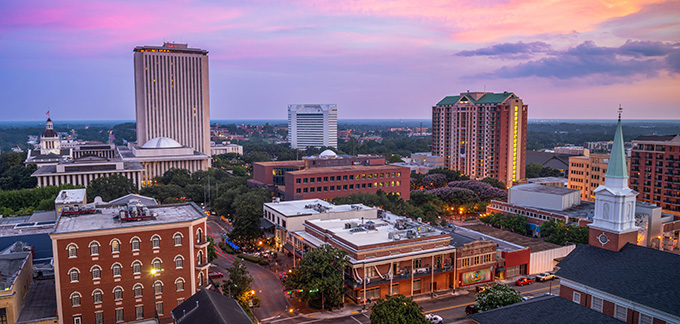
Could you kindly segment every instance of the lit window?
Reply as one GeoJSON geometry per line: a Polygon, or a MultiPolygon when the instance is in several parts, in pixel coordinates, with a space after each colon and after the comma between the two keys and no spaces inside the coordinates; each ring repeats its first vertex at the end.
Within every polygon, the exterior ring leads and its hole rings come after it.
{"type": "Polygon", "coordinates": [[[77,257],[77,247],[73,244],[69,244],[67,250],[68,248],[68,256],[69,258],[73,258],[77,257]]]}
{"type": "Polygon", "coordinates": [[[120,249],[120,242],[116,239],[115,239],[111,241],[111,249],[112,253],[119,253],[120,249]]]}

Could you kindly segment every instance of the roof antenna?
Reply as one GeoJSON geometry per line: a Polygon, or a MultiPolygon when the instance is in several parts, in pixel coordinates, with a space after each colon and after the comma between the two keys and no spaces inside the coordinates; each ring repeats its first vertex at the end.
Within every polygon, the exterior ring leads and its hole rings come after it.
{"type": "Polygon", "coordinates": [[[621,104],[619,105],[618,114],[618,120],[621,121],[621,115],[623,110],[621,106],[621,104]]]}

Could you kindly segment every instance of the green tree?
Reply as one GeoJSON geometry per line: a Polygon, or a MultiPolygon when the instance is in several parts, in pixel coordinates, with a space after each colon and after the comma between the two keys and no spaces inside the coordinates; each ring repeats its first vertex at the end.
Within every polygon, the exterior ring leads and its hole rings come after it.
{"type": "Polygon", "coordinates": [[[190,172],[185,169],[172,168],[165,172],[163,176],[159,177],[160,182],[166,185],[173,184],[182,187],[186,186],[188,184],[193,183],[190,172]]]}
{"type": "Polygon", "coordinates": [[[234,213],[232,217],[233,223],[233,229],[229,236],[234,239],[239,240],[250,240],[258,238],[261,234],[260,223],[260,219],[262,216],[263,205],[267,197],[270,197],[269,192],[263,189],[253,189],[235,198],[233,204],[234,213]]]}
{"type": "Polygon", "coordinates": [[[458,170],[453,170],[445,168],[436,168],[428,171],[428,175],[431,174],[443,174],[447,177],[447,181],[449,182],[454,181],[465,180],[469,180],[469,176],[462,174],[462,172],[458,170]]]}
{"type": "Polygon", "coordinates": [[[31,164],[24,166],[23,163],[26,157],[27,153],[0,153],[0,190],[13,190],[36,187],[37,183],[37,179],[35,177],[31,177],[31,174],[37,170],[36,164],[31,164]]]}
{"type": "Polygon", "coordinates": [[[505,184],[499,180],[489,177],[487,177],[481,180],[481,182],[483,182],[487,183],[492,186],[501,189],[506,190],[507,188],[505,184]]]}
{"type": "Polygon", "coordinates": [[[248,308],[248,301],[252,295],[251,290],[251,286],[253,279],[244,263],[238,259],[233,262],[233,267],[225,269],[228,274],[228,278],[222,285],[223,294],[237,300],[243,308],[248,308]]]}
{"type": "Polygon", "coordinates": [[[539,164],[535,163],[532,163],[526,166],[526,177],[529,178],[536,178],[540,177],[541,170],[543,169],[543,166],[539,164]]]}
{"type": "Polygon", "coordinates": [[[401,294],[394,296],[389,296],[384,300],[380,298],[372,309],[370,320],[372,324],[425,324],[429,323],[423,314],[423,310],[421,306],[416,303],[411,299],[401,294]]]}
{"type": "Polygon", "coordinates": [[[506,285],[494,284],[476,295],[475,307],[481,312],[506,306],[517,303],[522,301],[520,294],[514,289],[506,285]]]}
{"type": "Polygon", "coordinates": [[[397,154],[392,154],[394,155],[389,155],[386,162],[389,163],[399,163],[403,162],[401,155],[397,154]]]}
{"type": "Polygon", "coordinates": [[[349,259],[345,251],[339,249],[327,244],[306,253],[297,268],[293,269],[285,283],[286,289],[302,289],[301,296],[303,300],[307,301],[309,305],[316,308],[329,309],[341,305],[344,293],[344,284],[343,279],[345,267],[349,265],[349,259]]]}
{"type": "Polygon", "coordinates": [[[105,201],[109,201],[131,193],[137,193],[137,187],[132,180],[120,175],[115,174],[108,177],[100,177],[90,182],[87,188],[87,196],[89,201],[93,201],[96,196],[100,196],[105,201]]]}
{"type": "Polygon", "coordinates": [[[208,249],[207,247],[208,262],[212,262],[213,260],[217,259],[218,256],[216,250],[214,240],[212,236],[208,236],[207,238],[209,242],[208,249]]]}

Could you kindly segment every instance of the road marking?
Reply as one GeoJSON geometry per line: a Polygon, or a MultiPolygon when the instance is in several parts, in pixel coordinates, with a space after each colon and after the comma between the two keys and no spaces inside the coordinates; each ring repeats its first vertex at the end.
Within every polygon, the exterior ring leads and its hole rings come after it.
{"type": "Polygon", "coordinates": [[[370,320],[370,317],[365,313],[361,314],[370,320]]]}
{"type": "Polygon", "coordinates": [[[361,324],[363,324],[363,323],[352,316],[349,317],[353,319],[358,323],[361,324]]]}
{"type": "MultiPolygon", "coordinates": [[[[446,310],[452,309],[465,306],[474,304],[474,302],[470,302],[472,303],[468,303],[456,305],[451,306],[438,309],[430,310],[424,312],[425,314],[430,313],[446,310]]],[[[521,292],[520,291],[520,295],[523,294],[540,291],[542,290],[546,290],[550,289],[550,287],[546,287],[544,288],[537,289],[529,291],[521,292]]],[[[559,288],[560,286],[559,284],[554,286],[554,288],[559,288]]]]}
{"type": "Polygon", "coordinates": [[[290,317],[285,317],[272,321],[269,322],[271,323],[275,323],[277,322],[289,320],[305,316],[303,315],[296,315],[298,316],[290,317]]]}

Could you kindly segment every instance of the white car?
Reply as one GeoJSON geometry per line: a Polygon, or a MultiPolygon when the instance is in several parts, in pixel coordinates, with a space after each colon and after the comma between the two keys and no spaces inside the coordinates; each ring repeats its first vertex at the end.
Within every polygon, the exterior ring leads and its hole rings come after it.
{"type": "Polygon", "coordinates": [[[432,323],[438,324],[442,324],[443,322],[443,321],[442,317],[434,314],[428,314],[430,313],[426,314],[425,315],[426,319],[432,323]]]}

